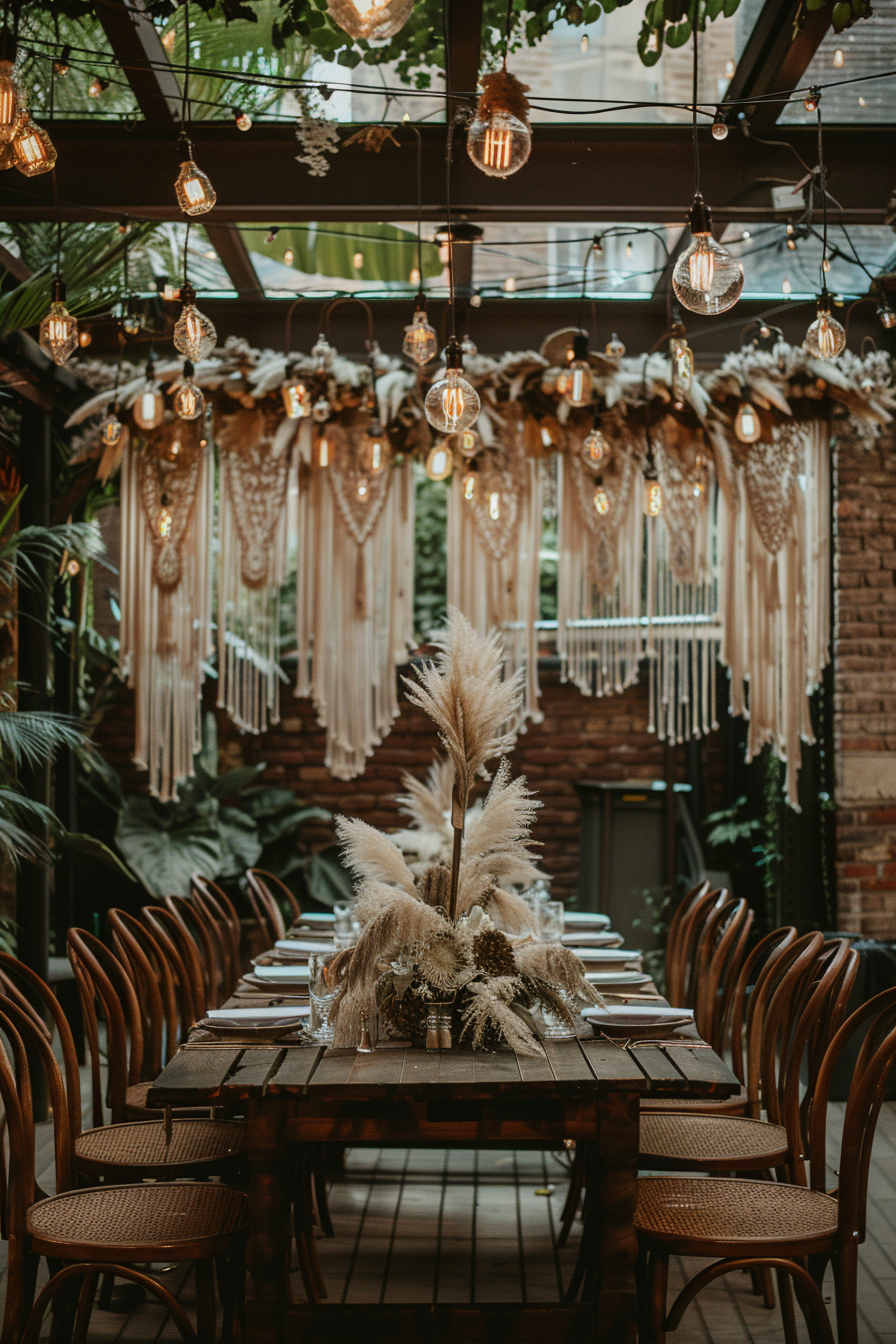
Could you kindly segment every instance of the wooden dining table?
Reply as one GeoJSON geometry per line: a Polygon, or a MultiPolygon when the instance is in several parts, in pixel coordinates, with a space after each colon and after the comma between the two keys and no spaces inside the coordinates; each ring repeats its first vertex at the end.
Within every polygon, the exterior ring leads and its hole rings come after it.
{"type": "MultiPolygon", "coordinates": [[[[477,1053],[461,1048],[434,1054],[401,1042],[380,1042],[371,1054],[306,1044],[197,1042],[184,1045],[158,1077],[147,1100],[153,1107],[212,1106],[245,1115],[251,1226],[247,1251],[250,1280],[246,1344],[322,1344],[342,1338],[472,1344],[511,1339],[517,1344],[558,1344],[563,1341],[633,1344],[636,1338],[635,1237],[633,1226],[637,1189],[640,1100],[645,1096],[724,1098],[740,1090],[737,1078],[711,1048],[700,1046],[693,1028],[683,1038],[663,1044],[618,1044],[591,1034],[568,1040],[545,1040],[543,1058],[513,1052],[477,1053]],[[288,1280],[294,1165],[308,1145],[326,1143],[404,1147],[537,1147],[559,1150],[566,1139],[585,1145],[587,1166],[584,1220],[578,1261],[563,1302],[453,1305],[362,1305],[291,1303],[288,1280]]],[[[260,1006],[271,1000],[260,994],[252,1000],[260,1006]]],[[[226,1006],[247,1005],[243,996],[226,1006]]]]}

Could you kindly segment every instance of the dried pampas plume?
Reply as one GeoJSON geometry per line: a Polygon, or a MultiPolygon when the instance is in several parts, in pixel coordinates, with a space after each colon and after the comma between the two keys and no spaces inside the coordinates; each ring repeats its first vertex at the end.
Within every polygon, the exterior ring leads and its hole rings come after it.
{"type": "Polygon", "coordinates": [[[436,643],[438,651],[434,662],[415,668],[417,681],[403,677],[409,699],[424,710],[437,725],[441,740],[454,767],[456,798],[464,806],[478,774],[487,777],[486,763],[510,750],[515,741],[515,732],[505,730],[505,725],[518,723],[522,698],[522,682],[519,674],[507,679],[502,676],[503,648],[499,634],[495,630],[481,637],[461,612],[451,608],[446,631],[436,643]]]}
{"type": "Polygon", "coordinates": [[[477,108],[477,117],[485,121],[496,112],[507,111],[528,126],[530,106],[526,94],[530,89],[507,70],[502,70],[481,76],[480,83],[482,89],[477,108]]]}
{"type": "Polygon", "coordinates": [[[544,1052],[525,1021],[510,1005],[520,988],[520,981],[514,977],[503,977],[483,982],[472,982],[468,987],[469,999],[462,1015],[461,1038],[470,1037],[473,1048],[493,1048],[498,1041],[506,1042],[518,1055],[542,1056],[544,1052]]]}
{"type": "Polygon", "coordinates": [[[530,886],[542,875],[529,852],[531,824],[540,805],[531,793],[523,776],[511,780],[509,763],[505,758],[499,766],[479,816],[471,825],[464,841],[459,878],[459,909],[463,910],[478,902],[489,886],[530,886]]]}
{"type": "Polygon", "coordinates": [[[358,818],[340,817],[336,817],[335,826],[342,844],[342,853],[347,866],[358,878],[378,880],[401,889],[409,895],[416,897],[416,889],[414,879],[398,847],[384,834],[358,818]]]}
{"type": "Polygon", "coordinates": [[[514,950],[517,966],[522,974],[536,980],[548,982],[561,989],[571,996],[584,999],[589,1002],[607,1006],[602,996],[587,980],[585,970],[581,962],[570,949],[558,944],[541,943],[529,939],[515,943],[514,950]]]}
{"type": "Polygon", "coordinates": [[[436,753],[423,782],[407,772],[402,773],[401,782],[405,792],[396,799],[399,809],[419,829],[431,828],[444,831],[451,808],[454,773],[453,762],[448,758],[436,753]]]}
{"type": "Polygon", "coordinates": [[[443,864],[437,864],[426,870],[420,884],[420,894],[424,902],[429,906],[447,908],[450,896],[450,884],[451,878],[450,869],[443,864]]]}

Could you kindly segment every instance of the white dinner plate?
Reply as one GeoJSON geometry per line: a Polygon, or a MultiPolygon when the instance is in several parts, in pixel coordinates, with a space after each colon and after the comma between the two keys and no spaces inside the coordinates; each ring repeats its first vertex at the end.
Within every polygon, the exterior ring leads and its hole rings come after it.
{"type": "Polygon", "coordinates": [[[332,913],[326,912],[306,912],[296,919],[295,924],[299,926],[306,924],[328,923],[333,924],[335,917],[332,913]]]}
{"type": "Polygon", "coordinates": [[[592,948],[576,945],[569,948],[581,961],[588,963],[609,963],[620,965],[635,961],[641,962],[641,951],[621,948],[592,948]]]}
{"type": "Polygon", "coordinates": [[[651,982],[651,977],[647,974],[634,971],[619,970],[617,971],[586,971],[586,980],[597,987],[613,985],[628,986],[640,986],[651,982]]]}
{"type": "Polygon", "coordinates": [[[598,932],[593,933],[582,930],[576,930],[563,933],[562,938],[563,944],[569,946],[577,946],[593,948],[598,947],[608,947],[621,946],[623,941],[622,936],[612,931],[598,932]]]}
{"type": "Polygon", "coordinates": [[[310,1013],[310,1005],[235,1008],[208,1010],[205,1016],[206,1020],[250,1024],[263,1024],[275,1021],[286,1021],[308,1017],[310,1013]]]}
{"type": "Polygon", "coordinates": [[[625,1004],[605,1007],[598,1006],[582,1009],[582,1016],[591,1026],[596,1035],[604,1034],[615,1038],[648,1039],[655,1037],[662,1039],[672,1035],[678,1030],[692,1025],[694,1020],[693,1012],[689,1009],[666,1006],[625,1004]]]}
{"type": "Polygon", "coordinates": [[[610,924],[610,917],[604,913],[569,910],[565,910],[564,923],[570,927],[590,927],[608,928],[610,924]]]}
{"type": "Polygon", "coordinates": [[[288,938],[275,941],[275,951],[299,955],[303,953],[317,953],[323,951],[336,951],[336,945],[332,940],[324,941],[311,937],[305,938],[288,938]]]}
{"type": "Polygon", "coordinates": [[[307,983],[310,978],[309,966],[305,965],[278,966],[272,965],[256,965],[252,974],[257,980],[278,983],[307,983]]]}

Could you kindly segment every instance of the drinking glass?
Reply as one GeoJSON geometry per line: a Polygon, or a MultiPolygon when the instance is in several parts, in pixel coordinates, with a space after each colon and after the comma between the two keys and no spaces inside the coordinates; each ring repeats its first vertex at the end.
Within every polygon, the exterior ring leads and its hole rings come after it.
{"type": "Polygon", "coordinates": [[[546,901],[541,905],[540,914],[540,937],[547,942],[561,942],[564,929],[564,905],[562,901],[557,900],[553,901],[546,901]]]}
{"type": "Polygon", "coordinates": [[[334,967],[334,953],[312,953],[309,957],[309,994],[311,1010],[310,1019],[310,1033],[313,1039],[322,1044],[332,1044],[334,1033],[330,1020],[330,1016],[337,994],[338,988],[334,967]]]}
{"type": "Polygon", "coordinates": [[[335,903],[333,907],[334,917],[334,937],[338,948],[346,948],[354,945],[361,931],[361,926],[354,913],[354,909],[350,902],[342,901],[335,903]]]}
{"type": "MultiPolygon", "coordinates": [[[[575,1026],[570,1024],[566,1019],[558,1015],[551,1014],[548,1010],[542,1009],[542,1014],[544,1025],[543,1038],[556,1040],[573,1039],[578,1035],[575,1026]]],[[[575,1004],[566,991],[558,990],[559,996],[570,1010],[575,1018],[575,1004]]]]}

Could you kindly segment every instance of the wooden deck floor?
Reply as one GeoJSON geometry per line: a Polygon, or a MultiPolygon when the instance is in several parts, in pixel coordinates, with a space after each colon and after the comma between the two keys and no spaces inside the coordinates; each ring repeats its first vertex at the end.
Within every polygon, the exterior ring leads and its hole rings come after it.
{"type": "MultiPolygon", "coordinates": [[[[366,1149],[349,1152],[346,1175],[332,1182],[330,1205],[337,1236],[318,1244],[331,1300],[357,1303],[557,1300],[575,1262],[574,1244],[558,1253],[553,1239],[566,1188],[565,1166],[552,1154],[533,1153],[366,1149]]],[[[869,1194],[868,1236],[860,1256],[860,1344],[896,1344],[896,1102],[883,1109],[876,1140],[869,1194]]],[[[780,1318],[751,1293],[748,1277],[734,1274],[705,1290],[673,1337],[677,1344],[779,1344],[782,1338],[780,1318]]],[[[90,1340],[138,1344],[167,1344],[178,1337],[157,1305],[148,1301],[134,1303],[125,1287],[116,1292],[115,1311],[94,1311],[90,1340]]],[[[179,1268],[165,1276],[192,1315],[193,1277],[179,1268]]],[[[51,1179],[50,1127],[40,1126],[38,1161],[43,1184],[51,1179]]],[[[688,1265],[674,1265],[671,1289],[679,1285],[688,1265]]],[[[801,1325],[801,1340],[811,1342],[801,1325]]]]}

